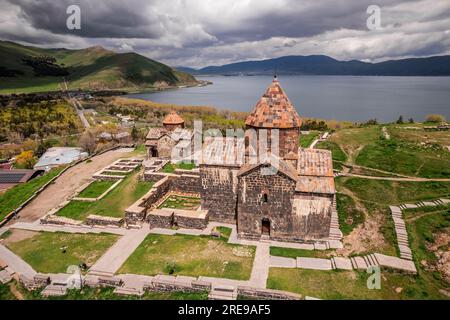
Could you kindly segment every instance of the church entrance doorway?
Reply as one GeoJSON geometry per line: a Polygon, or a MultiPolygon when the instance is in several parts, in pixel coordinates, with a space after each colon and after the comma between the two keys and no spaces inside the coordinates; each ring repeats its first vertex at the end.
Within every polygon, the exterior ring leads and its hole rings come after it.
{"type": "Polygon", "coordinates": [[[262,235],[270,236],[270,220],[266,218],[262,219],[262,235]]]}

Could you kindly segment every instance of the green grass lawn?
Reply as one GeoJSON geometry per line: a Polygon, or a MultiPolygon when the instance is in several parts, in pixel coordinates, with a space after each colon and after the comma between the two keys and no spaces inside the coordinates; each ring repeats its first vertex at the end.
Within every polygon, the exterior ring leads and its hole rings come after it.
{"type": "Polygon", "coordinates": [[[443,281],[443,275],[435,268],[438,261],[437,257],[433,250],[440,250],[442,253],[448,251],[449,246],[449,242],[437,243],[437,234],[447,234],[450,229],[450,212],[447,208],[441,211],[429,212],[424,212],[419,216],[409,218],[406,224],[410,242],[410,246],[413,253],[413,258],[416,264],[421,284],[422,283],[435,293],[439,293],[440,288],[450,292],[450,283],[443,281]],[[430,249],[434,245],[438,249],[430,249]]]}
{"type": "MultiPolygon", "coordinates": [[[[381,126],[375,125],[337,130],[328,141],[319,143],[317,147],[331,150],[333,154],[334,165],[336,169],[341,169],[340,161],[350,165],[353,164],[398,174],[430,178],[445,178],[450,177],[450,154],[446,148],[450,139],[450,132],[424,132],[421,126],[414,124],[420,130],[412,130],[405,128],[412,125],[385,125],[391,137],[387,141],[382,135],[381,126]]],[[[375,171],[367,175],[384,175],[375,171]]],[[[361,168],[354,173],[365,174],[361,168]]]]}
{"type": "Polygon", "coordinates": [[[319,136],[320,132],[318,131],[310,131],[309,134],[301,134],[299,143],[301,147],[306,148],[308,148],[314,140],[315,139],[319,136]]]}
{"type": "Polygon", "coordinates": [[[326,149],[331,151],[332,153],[332,159],[335,161],[344,162],[347,160],[347,156],[343,151],[338,144],[332,141],[320,141],[316,146],[317,149],[326,149]]]}
{"type": "Polygon", "coordinates": [[[200,198],[190,197],[185,196],[171,195],[158,207],[161,208],[170,208],[179,209],[196,210],[200,205],[200,198]]]}
{"type": "MultiPolygon", "coordinates": [[[[335,179],[338,192],[343,193],[350,194],[353,200],[357,202],[359,207],[366,210],[366,219],[371,219],[378,222],[379,227],[378,232],[384,238],[385,242],[383,246],[376,246],[376,251],[384,254],[393,255],[398,254],[398,250],[393,221],[389,211],[389,205],[396,205],[406,203],[413,203],[419,201],[435,199],[443,197],[448,197],[450,194],[450,182],[416,182],[372,180],[359,178],[340,177],[335,179]]],[[[346,216],[339,213],[341,228],[345,234],[349,230],[345,223],[341,222],[346,216]]]]}
{"type": "Polygon", "coordinates": [[[412,209],[408,209],[402,210],[403,214],[403,216],[407,219],[421,217],[419,216],[433,212],[438,212],[448,210],[450,210],[450,204],[443,204],[445,205],[432,206],[420,207],[412,209]]]}
{"type": "Polygon", "coordinates": [[[267,287],[273,289],[284,290],[315,297],[323,299],[443,299],[442,295],[429,288],[428,284],[417,276],[409,275],[387,271],[382,271],[381,280],[381,289],[373,289],[371,290],[367,288],[367,280],[370,275],[364,272],[348,271],[330,271],[280,268],[270,268],[269,277],[267,283],[267,287]],[[401,293],[396,292],[396,288],[401,288],[401,293]]]}
{"type": "Polygon", "coordinates": [[[450,153],[446,150],[442,150],[430,148],[424,148],[413,144],[391,139],[391,140],[380,139],[374,143],[365,146],[358,155],[355,160],[356,164],[382,170],[411,176],[415,176],[431,178],[446,178],[450,177],[450,153]]]}
{"type": "Polygon", "coordinates": [[[340,193],[336,193],[336,200],[340,229],[344,235],[350,234],[353,229],[360,224],[364,222],[365,218],[364,213],[359,210],[356,206],[355,202],[350,196],[340,193]]]}
{"type": "Polygon", "coordinates": [[[340,177],[336,179],[338,188],[342,187],[346,188],[352,192],[362,201],[368,206],[375,205],[386,207],[390,205],[400,204],[409,202],[410,203],[425,200],[433,199],[450,196],[450,182],[420,182],[372,180],[359,178],[350,178],[340,177]]]}
{"type": "Polygon", "coordinates": [[[228,244],[225,238],[218,239],[208,236],[173,235],[175,236],[150,234],[128,259],[120,269],[118,273],[132,273],[148,275],[165,274],[192,276],[206,276],[227,278],[231,279],[248,280],[250,277],[255,251],[255,247],[228,244]]]}
{"type": "Polygon", "coordinates": [[[124,217],[124,210],[148,192],[153,184],[152,182],[142,181],[139,180],[139,171],[136,171],[126,178],[116,187],[103,198],[100,201],[92,202],[72,201],[56,213],[57,215],[78,220],[83,220],[90,214],[113,217],[124,217]]]}
{"type": "Polygon", "coordinates": [[[14,210],[18,207],[30,197],[40,188],[62,171],[65,167],[60,167],[52,170],[40,177],[34,179],[26,183],[20,184],[8,190],[4,193],[0,195],[0,221],[8,214],[14,210]]]}
{"type": "Polygon", "coordinates": [[[191,170],[195,168],[196,167],[194,163],[186,163],[180,162],[182,163],[174,164],[169,162],[163,167],[162,171],[166,173],[174,173],[176,169],[189,170],[191,170]]]}
{"type": "Polygon", "coordinates": [[[40,294],[41,290],[36,290],[32,292],[28,291],[20,284],[14,281],[5,285],[0,283],[0,300],[17,300],[17,299],[12,292],[11,287],[14,286],[15,290],[20,292],[25,300],[207,300],[208,296],[208,292],[184,292],[180,291],[174,292],[147,292],[141,297],[125,295],[118,295],[114,293],[115,288],[108,287],[100,288],[93,288],[85,287],[81,290],[68,290],[67,294],[61,297],[44,297],[40,294]]]}
{"type": "Polygon", "coordinates": [[[102,174],[106,175],[119,176],[126,176],[130,173],[125,172],[121,172],[111,171],[106,170],[101,173],[102,174]]]}
{"type": "MultiPolygon", "coordinates": [[[[418,270],[418,275],[409,275],[386,270],[382,271],[381,290],[367,290],[366,281],[369,275],[363,272],[347,271],[325,271],[297,269],[271,268],[268,281],[268,288],[291,291],[324,299],[449,299],[438,290],[450,290],[450,285],[444,281],[440,272],[436,271],[434,266],[438,260],[434,252],[430,251],[430,245],[436,244],[437,234],[448,232],[450,225],[450,217],[447,206],[441,206],[433,208],[441,211],[430,211],[426,208],[408,210],[406,215],[407,227],[414,261],[418,270]]],[[[290,257],[303,253],[291,249],[277,248],[271,248],[271,254],[290,257]]],[[[412,190],[415,197],[427,196],[430,186],[412,190]]],[[[448,243],[442,243],[440,249],[443,252],[448,249],[448,243]]],[[[403,188],[412,187],[403,185],[403,188]]],[[[387,193],[393,193],[389,189],[387,193]]]]}
{"type": "Polygon", "coordinates": [[[277,256],[286,257],[290,258],[305,257],[324,258],[329,257],[330,252],[334,251],[332,250],[316,250],[296,249],[292,248],[274,247],[270,246],[270,255],[277,256]]]}
{"type": "MultiPolygon", "coordinates": [[[[88,267],[95,263],[98,258],[118,239],[118,235],[104,234],[73,234],[58,232],[40,232],[30,238],[23,239],[16,242],[6,242],[7,247],[32,266],[37,272],[48,273],[64,273],[70,265],[78,265],[81,263],[87,263],[88,267]],[[61,249],[65,246],[67,247],[65,254],[61,249]]],[[[13,233],[18,231],[14,230],[13,233]]]]}
{"type": "Polygon", "coordinates": [[[77,196],[77,197],[86,198],[96,198],[98,197],[108,190],[116,181],[103,180],[97,180],[95,181],[94,181],[78,195],[77,196]]]}

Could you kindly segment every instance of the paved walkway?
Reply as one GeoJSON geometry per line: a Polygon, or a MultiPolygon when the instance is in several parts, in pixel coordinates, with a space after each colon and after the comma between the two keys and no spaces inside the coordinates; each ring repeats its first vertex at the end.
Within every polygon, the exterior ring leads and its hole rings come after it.
{"type": "Polygon", "coordinates": [[[270,251],[270,247],[269,243],[261,242],[257,245],[250,280],[250,286],[258,288],[266,288],[267,279],[269,274],[270,251]]]}
{"type": "Polygon", "coordinates": [[[75,191],[83,185],[92,180],[92,176],[94,173],[118,159],[124,157],[124,153],[120,151],[120,148],[115,150],[112,150],[99,155],[92,157],[90,162],[86,161],[80,163],[70,168],[66,171],[57,179],[37,196],[34,200],[21,210],[18,214],[17,219],[12,220],[12,222],[16,221],[33,222],[42,217],[48,212],[57,207],[62,203],[74,195],[75,191]]]}
{"type": "Polygon", "coordinates": [[[122,237],[110,248],[106,252],[90,269],[89,274],[111,275],[115,274],[127,259],[136,249],[139,246],[149,233],[149,229],[148,225],[144,225],[142,229],[130,230],[127,234],[122,237]]]}
{"type": "MultiPolygon", "coordinates": [[[[266,288],[266,284],[270,267],[293,268],[302,268],[320,270],[332,270],[336,269],[347,270],[364,270],[371,266],[378,266],[400,270],[412,273],[417,273],[412,257],[401,250],[401,258],[376,253],[362,256],[348,258],[342,257],[333,257],[329,259],[301,257],[295,259],[291,258],[270,256],[270,246],[297,248],[309,250],[323,250],[328,248],[321,242],[306,244],[269,241],[255,241],[238,239],[236,225],[211,222],[205,230],[198,230],[181,229],[177,230],[159,229],[150,229],[146,223],[141,229],[108,228],[81,226],[40,225],[37,220],[35,223],[18,222],[10,227],[15,228],[38,231],[46,231],[53,232],[60,231],[78,233],[96,233],[107,232],[122,235],[120,239],[96,262],[87,276],[113,276],[126,260],[142,242],[149,233],[158,233],[172,235],[177,234],[207,235],[211,233],[212,229],[218,226],[230,227],[232,231],[228,243],[256,246],[256,252],[250,279],[246,281],[211,277],[199,277],[199,280],[207,281],[212,283],[213,288],[221,286],[247,286],[259,288],[266,288]]],[[[450,203],[450,199],[439,199],[434,201],[420,202],[413,204],[405,204],[391,207],[391,212],[395,223],[400,246],[407,243],[407,234],[402,234],[404,223],[401,210],[408,208],[415,208],[425,206],[434,206],[450,203]],[[406,240],[401,237],[406,235],[406,240]]],[[[37,273],[28,264],[5,247],[0,245],[0,257],[16,272],[31,278],[37,273]]],[[[125,291],[129,289],[142,292],[143,284],[151,281],[154,277],[135,275],[118,275],[125,283],[125,291]]],[[[179,276],[175,278],[181,281],[190,277],[179,276]]],[[[168,276],[160,275],[155,277],[163,278],[168,276]]]]}
{"type": "Polygon", "coordinates": [[[36,271],[27,263],[3,245],[0,245],[0,256],[2,260],[3,261],[7,264],[9,268],[18,274],[24,275],[30,279],[32,279],[36,273],[36,271]]]}
{"type": "Polygon", "coordinates": [[[84,234],[89,233],[93,233],[97,234],[102,233],[108,233],[120,235],[125,235],[129,233],[135,231],[131,229],[129,230],[123,228],[105,227],[91,227],[84,225],[77,226],[59,225],[44,225],[36,223],[17,222],[10,226],[11,229],[20,229],[34,231],[58,232],[77,233],[82,233],[84,234]]]}
{"type": "Polygon", "coordinates": [[[270,257],[270,267],[285,268],[297,268],[317,270],[365,270],[372,266],[378,266],[413,273],[417,273],[417,272],[414,262],[406,259],[376,253],[368,255],[349,258],[341,257],[333,257],[329,259],[319,258],[297,257],[296,259],[292,258],[273,256],[270,257]]]}

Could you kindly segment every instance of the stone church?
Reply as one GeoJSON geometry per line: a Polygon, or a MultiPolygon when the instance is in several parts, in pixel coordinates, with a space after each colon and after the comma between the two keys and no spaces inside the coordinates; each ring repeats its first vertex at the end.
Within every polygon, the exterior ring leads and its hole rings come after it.
{"type": "MultiPolygon", "coordinates": [[[[301,241],[326,238],[330,237],[330,226],[335,194],[331,152],[327,150],[299,148],[301,119],[277,79],[275,77],[246,120],[246,136],[239,138],[234,137],[228,138],[215,137],[205,138],[200,152],[202,156],[198,162],[199,170],[187,176],[191,182],[182,184],[181,180],[173,185],[179,189],[182,185],[200,195],[201,201],[200,211],[205,213],[203,226],[209,221],[216,221],[237,224],[238,237],[250,239],[270,239],[284,241],[301,241]],[[257,141],[256,146],[249,143],[248,132],[252,132],[257,141]],[[272,132],[278,133],[278,149],[274,144],[272,132]],[[263,139],[267,141],[267,147],[261,150],[259,141],[263,139]],[[213,158],[215,154],[219,155],[217,161],[204,161],[213,158]],[[264,161],[259,160],[264,152],[264,161]],[[229,143],[216,143],[225,141],[229,143]]],[[[164,127],[151,129],[147,137],[149,157],[169,158],[173,148],[180,144],[177,140],[184,127],[184,119],[172,112],[164,121],[164,127]]],[[[152,211],[149,217],[156,218],[160,211],[152,211]]],[[[192,134],[189,130],[186,141],[191,141],[192,134]]]]}
{"type": "MultiPolygon", "coordinates": [[[[247,144],[243,144],[245,151],[244,163],[240,164],[227,161],[212,163],[200,163],[201,193],[201,205],[203,210],[208,210],[210,220],[236,223],[239,237],[252,239],[269,238],[275,240],[294,241],[329,237],[332,208],[335,194],[331,152],[327,150],[299,148],[301,119],[276,78],[275,78],[246,120],[246,128],[256,130],[258,139],[263,128],[269,137],[272,129],[278,129],[279,137],[279,145],[278,156],[270,155],[266,161],[250,164],[247,144]],[[265,174],[261,169],[273,167],[276,162],[275,174],[265,174]]],[[[235,155],[240,150],[227,150],[224,154],[228,157],[235,155]]],[[[231,149],[239,149],[239,144],[235,143],[231,149]]],[[[206,145],[204,152],[211,152],[206,145]]],[[[268,151],[272,147],[269,138],[268,151]]]]}

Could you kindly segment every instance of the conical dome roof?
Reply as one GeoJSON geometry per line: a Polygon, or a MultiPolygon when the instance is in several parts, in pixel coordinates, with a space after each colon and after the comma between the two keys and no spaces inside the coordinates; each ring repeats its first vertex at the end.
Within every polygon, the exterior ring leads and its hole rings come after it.
{"type": "Polygon", "coordinates": [[[168,125],[172,125],[183,124],[184,122],[183,118],[182,118],[174,111],[172,111],[164,118],[163,123],[163,124],[168,125]]]}
{"type": "Polygon", "coordinates": [[[301,125],[301,119],[297,112],[285,93],[276,77],[275,78],[264,94],[260,99],[251,113],[247,118],[245,124],[248,126],[260,128],[276,128],[280,129],[295,128],[299,128],[301,125]]]}

